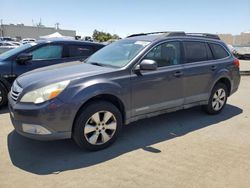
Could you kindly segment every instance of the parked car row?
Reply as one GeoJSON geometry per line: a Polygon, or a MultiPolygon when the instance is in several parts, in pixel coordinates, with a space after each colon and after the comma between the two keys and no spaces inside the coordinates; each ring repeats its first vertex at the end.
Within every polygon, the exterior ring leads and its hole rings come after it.
{"type": "Polygon", "coordinates": [[[23,39],[19,42],[13,39],[14,38],[6,37],[0,37],[0,54],[1,54],[12,49],[19,47],[21,45],[26,44],[31,42],[35,42],[36,40],[31,38],[27,38],[23,39]]]}
{"type": "Polygon", "coordinates": [[[22,45],[28,43],[37,41],[34,39],[24,39],[19,42],[9,37],[1,37],[0,40],[0,54],[1,54],[5,52],[18,47],[22,45]]]}
{"type": "Polygon", "coordinates": [[[239,62],[217,35],[205,34],[189,34],[182,32],[160,32],[156,33],[148,33],[136,34],[105,46],[99,44],[73,41],[55,41],[40,43],[30,43],[10,51],[0,56],[1,76],[1,97],[2,105],[7,103],[6,95],[11,87],[8,97],[11,120],[17,132],[26,137],[41,140],[51,140],[71,138],[82,148],[93,150],[105,149],[116,140],[124,125],[140,119],[154,116],[164,113],[201,105],[210,114],[219,114],[223,109],[229,96],[236,92],[240,84],[239,62]],[[58,64],[63,62],[71,62],[58,65],[48,66],[54,64],[58,64]],[[45,67],[40,69],[32,70],[40,67],[45,67]],[[75,61],[85,59],[84,61],[75,61]]]}
{"type": "Polygon", "coordinates": [[[17,42],[13,42],[5,41],[0,41],[0,54],[1,54],[12,49],[19,47],[21,45],[17,42]]]}

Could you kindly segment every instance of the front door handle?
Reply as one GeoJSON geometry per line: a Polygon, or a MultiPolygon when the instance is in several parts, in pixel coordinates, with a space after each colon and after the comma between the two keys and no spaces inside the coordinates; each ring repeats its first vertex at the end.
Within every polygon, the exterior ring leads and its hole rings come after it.
{"type": "Polygon", "coordinates": [[[176,71],[174,74],[175,77],[179,77],[183,75],[183,72],[181,71],[176,71]]]}

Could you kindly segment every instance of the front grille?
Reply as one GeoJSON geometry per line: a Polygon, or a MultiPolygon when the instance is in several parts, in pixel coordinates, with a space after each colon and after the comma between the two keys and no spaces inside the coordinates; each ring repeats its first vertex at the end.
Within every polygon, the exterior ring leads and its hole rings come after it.
{"type": "Polygon", "coordinates": [[[14,101],[18,101],[17,100],[23,89],[18,85],[16,81],[15,81],[12,86],[11,91],[11,97],[14,101]]]}

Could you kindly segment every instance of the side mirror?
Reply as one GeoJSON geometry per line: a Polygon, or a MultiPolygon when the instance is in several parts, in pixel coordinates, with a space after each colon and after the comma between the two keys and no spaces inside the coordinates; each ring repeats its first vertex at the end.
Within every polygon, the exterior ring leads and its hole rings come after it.
{"type": "Polygon", "coordinates": [[[145,59],[140,62],[142,63],[140,63],[138,68],[140,69],[138,70],[157,70],[157,62],[153,60],[145,59]]]}
{"type": "Polygon", "coordinates": [[[28,61],[32,60],[33,56],[32,54],[27,53],[23,53],[21,54],[16,57],[16,61],[21,64],[24,64],[28,61]]]}

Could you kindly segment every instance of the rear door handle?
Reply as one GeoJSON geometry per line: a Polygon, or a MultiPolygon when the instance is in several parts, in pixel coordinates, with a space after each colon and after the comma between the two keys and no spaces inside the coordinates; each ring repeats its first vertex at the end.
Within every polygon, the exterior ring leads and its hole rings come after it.
{"type": "Polygon", "coordinates": [[[217,69],[217,66],[213,65],[212,67],[211,65],[211,70],[214,71],[217,69]]]}
{"type": "Polygon", "coordinates": [[[179,77],[183,75],[183,72],[181,71],[176,71],[174,74],[175,77],[179,77]]]}

